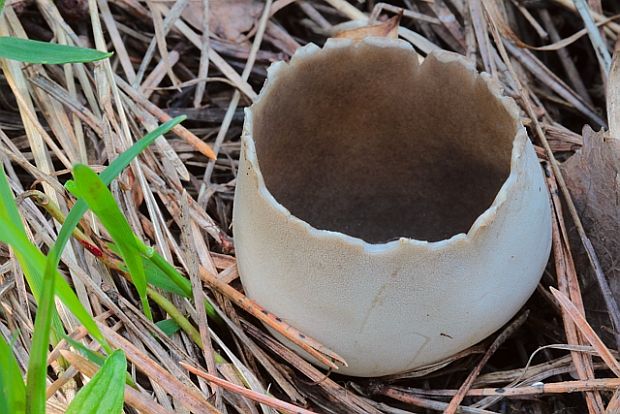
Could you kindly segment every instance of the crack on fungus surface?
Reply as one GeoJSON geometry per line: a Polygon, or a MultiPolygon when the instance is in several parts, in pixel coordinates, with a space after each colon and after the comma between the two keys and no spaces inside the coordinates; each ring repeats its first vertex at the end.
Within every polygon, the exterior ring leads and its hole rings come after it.
{"type": "Polygon", "coordinates": [[[406,49],[378,47],[361,43],[358,47],[330,49],[294,60],[270,81],[264,95],[252,109],[254,122],[253,133],[260,166],[267,188],[276,199],[294,215],[318,229],[336,231],[374,243],[382,243],[402,237],[431,241],[443,240],[468,231],[474,222],[492,203],[510,172],[512,144],[517,132],[517,122],[483,79],[459,62],[443,63],[431,56],[419,67],[416,56],[406,49]]]}

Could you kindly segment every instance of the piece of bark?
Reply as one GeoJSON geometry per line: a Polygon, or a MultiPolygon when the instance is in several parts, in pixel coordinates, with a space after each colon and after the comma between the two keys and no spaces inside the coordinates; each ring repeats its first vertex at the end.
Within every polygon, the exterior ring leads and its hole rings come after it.
{"type": "MultiPolygon", "coordinates": [[[[583,131],[583,147],[561,166],[564,177],[571,193],[580,217],[597,254],[616,301],[620,301],[620,220],[620,140],[602,131],[596,132],[586,125],[583,131]]],[[[608,317],[601,293],[592,270],[582,246],[576,238],[572,245],[575,250],[575,261],[583,285],[584,302],[589,319],[604,338],[611,341],[611,333],[614,329],[608,317]]]]}

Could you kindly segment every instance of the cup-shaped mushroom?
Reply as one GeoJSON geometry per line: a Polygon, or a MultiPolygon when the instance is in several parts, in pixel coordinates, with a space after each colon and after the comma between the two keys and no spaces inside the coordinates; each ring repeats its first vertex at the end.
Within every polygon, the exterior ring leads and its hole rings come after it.
{"type": "Polygon", "coordinates": [[[256,102],[246,112],[233,215],[234,235],[240,277],[248,297],[344,357],[349,366],[338,371],[355,376],[378,376],[402,372],[444,359],[484,339],[512,318],[534,291],[548,259],[551,242],[551,222],[549,196],[537,157],[520,121],[518,109],[489,76],[478,73],[463,57],[447,52],[432,52],[420,65],[415,51],[403,41],[370,38],[360,42],[332,39],[321,49],[312,44],[299,50],[289,62],[271,65],[266,83],[256,102]]]}

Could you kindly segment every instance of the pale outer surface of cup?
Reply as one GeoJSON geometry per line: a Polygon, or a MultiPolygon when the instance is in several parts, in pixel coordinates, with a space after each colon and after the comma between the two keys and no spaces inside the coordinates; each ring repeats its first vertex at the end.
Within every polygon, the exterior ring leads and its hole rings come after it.
{"type": "MultiPolygon", "coordinates": [[[[523,127],[519,123],[513,144],[510,174],[491,205],[475,222],[467,234],[462,233],[438,242],[428,242],[405,238],[376,245],[338,232],[317,229],[294,216],[271,195],[263,180],[252,136],[253,115],[251,107],[246,113],[233,213],[234,235],[239,272],[246,294],[258,303],[304,333],[316,339],[343,357],[349,365],[337,371],[344,374],[369,377],[399,373],[442,360],[482,340],[500,328],[513,317],[534,291],[548,259],[551,242],[551,215],[548,193],[539,161],[523,127]]],[[[329,41],[325,48],[368,47],[411,48],[402,41],[370,39],[360,45],[345,41],[329,41]]],[[[297,60],[322,50],[311,44],[301,49],[290,64],[278,63],[270,68],[270,80],[297,60]]],[[[433,52],[430,57],[446,64],[464,64],[460,56],[447,52],[433,52]]],[[[517,120],[518,111],[513,101],[501,96],[497,88],[489,82],[489,87],[517,120]]],[[[258,98],[265,99],[265,89],[269,88],[269,80],[258,98]]]]}

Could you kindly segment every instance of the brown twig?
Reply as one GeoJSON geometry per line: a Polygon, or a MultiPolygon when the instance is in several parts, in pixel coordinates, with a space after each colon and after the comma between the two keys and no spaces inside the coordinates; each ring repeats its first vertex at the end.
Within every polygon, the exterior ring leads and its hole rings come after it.
{"type": "Polygon", "coordinates": [[[446,409],[444,410],[444,414],[455,414],[459,408],[460,404],[482,369],[486,364],[490,358],[505,341],[525,322],[529,314],[529,310],[523,313],[506,327],[496,338],[490,346],[485,354],[470,373],[450,402],[446,409]]]}
{"type": "Polygon", "coordinates": [[[200,273],[202,280],[227,297],[240,307],[257,318],[262,322],[274,329],[322,363],[334,369],[338,368],[336,362],[346,366],[344,359],[312,338],[305,335],[293,327],[289,325],[280,318],[274,315],[227,284],[224,283],[201,266],[200,273]]]}
{"type": "Polygon", "coordinates": [[[228,390],[242,395],[253,400],[279,410],[293,414],[316,414],[314,412],[304,409],[269,396],[252,391],[222,379],[196,368],[184,362],[180,362],[180,365],[187,369],[190,372],[197,375],[206,380],[222,387],[228,390]]]}

